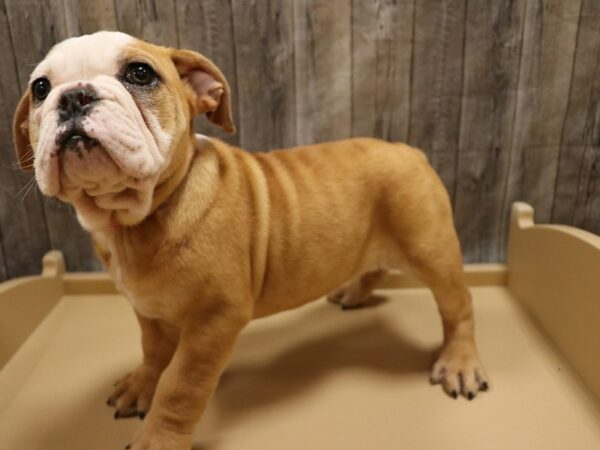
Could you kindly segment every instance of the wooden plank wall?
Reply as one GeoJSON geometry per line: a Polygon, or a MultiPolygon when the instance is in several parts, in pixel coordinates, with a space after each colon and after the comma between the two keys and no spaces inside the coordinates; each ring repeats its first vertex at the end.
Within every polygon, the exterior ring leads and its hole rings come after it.
{"type": "Polygon", "coordinates": [[[39,271],[42,254],[52,247],[63,250],[70,270],[99,269],[86,233],[80,229],[71,207],[43,197],[30,184],[31,174],[16,170],[11,133],[12,114],[31,71],[53,44],[66,38],[102,29],[121,30],[160,44],[196,49],[214,60],[230,81],[238,134],[228,136],[199,119],[197,129],[253,151],[355,136],[373,136],[410,143],[425,150],[452,197],[458,231],[467,261],[503,261],[510,203],[521,199],[534,205],[538,221],[571,224],[600,234],[600,3],[596,0],[157,0],[0,0],[0,53],[3,57],[0,86],[0,280],[39,271]]]}

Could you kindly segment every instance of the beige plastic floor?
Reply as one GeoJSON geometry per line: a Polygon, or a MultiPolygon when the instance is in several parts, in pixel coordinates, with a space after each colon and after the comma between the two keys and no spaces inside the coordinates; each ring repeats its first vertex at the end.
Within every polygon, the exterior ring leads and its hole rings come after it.
{"type": "MultiPolygon", "coordinates": [[[[346,313],[322,300],[299,309],[254,322],[245,332],[197,433],[195,450],[338,450],[455,449],[600,450],[600,417],[598,406],[503,287],[475,287],[474,292],[480,350],[491,377],[492,390],[471,402],[446,397],[439,386],[429,386],[427,373],[442,333],[433,299],[426,289],[379,290],[383,298],[378,306],[346,313]]],[[[93,450],[122,449],[141,422],[136,419],[114,421],[105,401],[115,380],[134,367],[140,357],[138,328],[130,306],[122,297],[115,295],[65,296],[0,374],[0,384],[17,380],[23,386],[7,394],[13,397],[8,408],[0,414],[0,450],[93,450]]]]}

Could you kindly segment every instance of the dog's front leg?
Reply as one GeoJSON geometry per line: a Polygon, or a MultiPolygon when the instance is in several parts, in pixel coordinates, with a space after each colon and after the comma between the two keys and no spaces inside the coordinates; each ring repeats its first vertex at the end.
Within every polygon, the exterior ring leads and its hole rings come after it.
{"type": "Polygon", "coordinates": [[[107,402],[110,406],[116,407],[115,419],[138,416],[143,419],[148,412],[150,408],[157,384],[160,376],[169,363],[177,345],[180,330],[164,321],[146,318],[135,311],[141,330],[143,357],[142,364],[135,370],[116,383],[114,390],[107,402]]]}
{"type": "Polygon", "coordinates": [[[207,312],[187,317],[182,325],[178,344],[174,356],[159,381],[152,407],[132,446],[132,450],[187,450],[191,448],[193,431],[204,410],[236,341],[238,334],[250,319],[250,315],[234,307],[219,307],[207,312]]]}

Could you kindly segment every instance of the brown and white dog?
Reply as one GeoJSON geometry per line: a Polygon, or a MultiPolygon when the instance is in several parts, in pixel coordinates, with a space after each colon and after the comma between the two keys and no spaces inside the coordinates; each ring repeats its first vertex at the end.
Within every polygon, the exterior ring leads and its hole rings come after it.
{"type": "Polygon", "coordinates": [[[20,167],[33,169],[41,192],[73,204],[82,225],[92,234],[97,252],[123,293],[133,305],[142,330],[143,364],[119,382],[108,403],[117,408],[116,418],[148,414],[131,447],[135,449],[189,450],[193,433],[241,330],[250,320],[295,307],[325,295],[345,308],[361,305],[388,268],[404,268],[425,282],[433,291],[443,322],[444,344],[430,378],[452,396],[463,395],[470,399],[489,385],[477,356],[471,300],[464,278],[460,251],[446,190],[422,153],[405,145],[370,139],[354,139],[252,155],[218,140],[194,134],[191,123],[194,115],[205,113],[211,121],[232,133],[229,87],[221,72],[206,58],[191,51],[155,46],[118,32],[101,32],[67,40],[55,46],[31,74],[30,86],[17,107],[13,130],[20,167]]]}

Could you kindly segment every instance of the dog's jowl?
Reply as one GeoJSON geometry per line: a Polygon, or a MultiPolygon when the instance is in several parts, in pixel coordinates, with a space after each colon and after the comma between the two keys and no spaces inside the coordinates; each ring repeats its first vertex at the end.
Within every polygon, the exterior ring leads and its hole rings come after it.
{"type": "Polygon", "coordinates": [[[107,403],[116,408],[115,417],[141,416],[145,420],[132,442],[131,449],[190,450],[194,431],[241,330],[250,320],[293,308],[326,295],[344,308],[360,306],[389,268],[403,268],[431,287],[442,319],[445,340],[430,377],[452,396],[472,398],[489,385],[477,355],[471,299],[464,278],[459,244],[453,225],[450,202],[443,185],[421,152],[403,144],[370,139],[352,139],[266,153],[250,154],[216,139],[194,134],[190,124],[194,115],[204,114],[215,124],[233,133],[229,85],[213,62],[195,52],[152,45],[118,32],[101,32],[64,41],[55,46],[31,74],[29,85],[16,110],[14,128],[17,155],[23,170],[33,169],[41,192],[72,204],[83,227],[91,233],[97,253],[136,312],[142,332],[143,363],[118,383],[107,403]]]}

